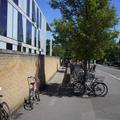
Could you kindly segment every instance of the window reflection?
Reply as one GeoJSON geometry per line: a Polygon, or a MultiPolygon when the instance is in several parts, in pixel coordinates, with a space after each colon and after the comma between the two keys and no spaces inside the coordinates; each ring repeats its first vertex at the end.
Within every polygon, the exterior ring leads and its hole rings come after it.
{"type": "Polygon", "coordinates": [[[18,0],[13,0],[16,5],[18,5],[18,0]]]}
{"type": "Polygon", "coordinates": [[[7,0],[0,0],[0,35],[6,36],[7,34],[7,0]]]}
{"type": "Polygon", "coordinates": [[[30,45],[31,45],[32,32],[32,27],[31,23],[27,20],[26,31],[26,43],[30,45]]]}
{"type": "Polygon", "coordinates": [[[32,21],[35,22],[36,21],[35,16],[35,4],[34,0],[32,2],[32,21]]]}
{"type": "Polygon", "coordinates": [[[38,31],[38,48],[40,48],[40,31],[38,31]]]}
{"type": "Polygon", "coordinates": [[[18,40],[19,42],[23,42],[23,27],[22,14],[18,12],[18,40]]]}
{"type": "Polygon", "coordinates": [[[27,0],[27,15],[29,18],[30,14],[30,0],[27,0]]]}
{"type": "Polygon", "coordinates": [[[36,36],[37,32],[35,27],[34,36],[34,45],[36,48],[36,42],[37,44],[36,40],[37,40],[36,36]]]}
{"type": "Polygon", "coordinates": [[[39,27],[39,9],[37,7],[37,27],[39,27]]]}
{"type": "Polygon", "coordinates": [[[40,12],[39,24],[40,29],[41,28],[42,20],[42,16],[40,12]]]}

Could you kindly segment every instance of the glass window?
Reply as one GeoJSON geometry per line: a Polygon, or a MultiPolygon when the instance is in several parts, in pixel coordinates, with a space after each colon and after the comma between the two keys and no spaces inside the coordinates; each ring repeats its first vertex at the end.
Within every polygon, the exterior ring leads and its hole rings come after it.
{"type": "Polygon", "coordinates": [[[23,47],[23,52],[26,52],[26,47],[23,47]]]}
{"type": "Polygon", "coordinates": [[[21,45],[18,45],[17,47],[17,51],[21,52],[21,45]]]}
{"type": "Polygon", "coordinates": [[[30,45],[31,45],[32,37],[32,25],[27,19],[26,30],[26,43],[30,45]]]}
{"type": "Polygon", "coordinates": [[[31,49],[29,47],[29,53],[31,53],[31,49]]]}
{"type": "Polygon", "coordinates": [[[27,16],[30,17],[30,0],[27,0],[27,16]]]}
{"type": "Polygon", "coordinates": [[[13,0],[16,5],[18,5],[18,0],[13,0]]]}
{"type": "Polygon", "coordinates": [[[40,14],[39,18],[40,16],[39,21],[39,26],[41,29],[42,20],[42,16],[40,12],[40,14]]]}
{"type": "Polygon", "coordinates": [[[34,50],[35,55],[36,54],[36,50],[34,50]]]}
{"type": "Polygon", "coordinates": [[[18,12],[18,40],[19,42],[23,42],[23,27],[22,14],[18,12]]]}
{"type": "Polygon", "coordinates": [[[7,0],[0,0],[0,35],[6,36],[7,34],[7,0]]]}
{"type": "Polygon", "coordinates": [[[35,39],[34,44],[35,48],[36,47],[36,43],[38,42],[36,42],[37,40],[36,36],[37,32],[35,27],[34,36],[34,41],[35,39]]]}
{"type": "Polygon", "coordinates": [[[6,45],[6,49],[11,50],[12,50],[12,46],[13,47],[11,43],[7,43],[6,45]]]}
{"type": "Polygon", "coordinates": [[[40,31],[38,31],[38,48],[40,48],[40,31]]]}
{"type": "Polygon", "coordinates": [[[35,14],[35,4],[34,0],[32,2],[32,21],[35,22],[36,21],[35,17],[36,19],[35,14]]]}
{"type": "Polygon", "coordinates": [[[37,7],[37,27],[39,27],[39,9],[37,7]]]}

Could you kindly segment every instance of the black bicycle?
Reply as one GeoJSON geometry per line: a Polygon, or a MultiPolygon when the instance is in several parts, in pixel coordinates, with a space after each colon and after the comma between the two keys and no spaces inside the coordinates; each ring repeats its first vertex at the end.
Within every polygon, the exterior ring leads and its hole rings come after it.
{"type": "Polygon", "coordinates": [[[100,97],[105,97],[103,96],[107,95],[108,91],[108,89],[107,85],[97,78],[93,78],[92,80],[91,78],[89,82],[85,81],[87,82],[84,82],[80,80],[79,81],[79,82],[75,84],[74,89],[74,93],[80,95],[84,95],[84,94],[97,96],[100,97]]]}
{"type": "Polygon", "coordinates": [[[82,68],[81,70],[80,66],[79,68],[73,70],[70,76],[70,80],[67,85],[67,87],[72,88],[73,93],[77,95],[81,95],[81,96],[85,94],[90,95],[98,96],[101,97],[105,97],[103,96],[107,95],[108,91],[108,88],[106,84],[102,82],[104,81],[102,80],[104,80],[102,76],[97,78],[95,75],[95,71],[93,70],[89,70],[88,69],[87,74],[88,75],[84,76],[84,72],[82,68]]]}
{"type": "Polygon", "coordinates": [[[24,109],[27,110],[32,110],[34,107],[34,102],[36,101],[40,101],[39,90],[38,90],[35,77],[31,76],[29,77],[28,77],[29,91],[29,95],[28,99],[25,99],[24,104],[24,109]]]}
{"type": "MultiPolygon", "coordinates": [[[[8,104],[0,99],[0,120],[11,120],[11,116],[10,111],[8,104]]],[[[4,95],[0,95],[0,98],[4,97],[2,96],[4,95]]],[[[0,89],[1,91],[1,87],[0,89]]]]}

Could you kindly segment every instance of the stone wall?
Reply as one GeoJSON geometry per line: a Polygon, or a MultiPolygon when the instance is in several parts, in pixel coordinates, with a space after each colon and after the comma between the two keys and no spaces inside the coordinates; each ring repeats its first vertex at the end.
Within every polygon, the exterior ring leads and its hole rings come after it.
{"type": "MultiPolygon", "coordinates": [[[[4,51],[0,51],[0,87],[2,87],[2,91],[0,91],[0,95],[1,93],[3,96],[3,101],[6,101],[11,109],[13,111],[17,109],[24,101],[24,98],[28,97],[29,89],[27,78],[29,76],[35,76],[39,73],[38,70],[42,68],[38,68],[38,60],[40,63],[40,60],[38,56],[34,55],[29,55],[18,53],[8,53],[8,50],[7,53],[4,51]]],[[[46,82],[50,79],[57,70],[57,68],[59,65],[59,58],[53,57],[47,57],[46,55],[45,60],[45,77],[46,82]]]]}
{"type": "Polygon", "coordinates": [[[52,76],[56,73],[56,69],[57,71],[60,66],[60,63],[59,58],[54,57],[50,57],[48,56],[46,57],[45,58],[45,71],[46,81],[50,80],[52,76]]]}

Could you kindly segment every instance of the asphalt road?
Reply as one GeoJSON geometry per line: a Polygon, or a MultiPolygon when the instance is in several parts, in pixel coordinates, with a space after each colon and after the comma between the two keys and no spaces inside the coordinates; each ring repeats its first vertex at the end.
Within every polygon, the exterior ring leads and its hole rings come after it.
{"type": "Polygon", "coordinates": [[[110,66],[97,65],[97,69],[101,70],[105,72],[109,73],[114,76],[119,78],[120,80],[120,68],[115,67],[117,68],[110,66]]]}
{"type": "Polygon", "coordinates": [[[82,97],[78,97],[71,94],[70,94],[69,90],[63,89],[62,90],[61,85],[63,78],[64,73],[60,72],[58,72],[49,84],[48,89],[41,94],[41,100],[39,104],[36,104],[34,110],[30,111],[26,111],[22,108],[16,113],[15,118],[17,120],[120,120],[120,80],[115,78],[119,78],[120,74],[120,70],[116,70],[101,66],[98,65],[97,68],[96,72],[96,76],[103,76],[104,78],[104,82],[108,85],[109,91],[108,95],[104,97],[90,97],[86,96],[86,95],[82,97]],[[113,77],[111,76],[111,74],[116,77],[113,77]]]}

